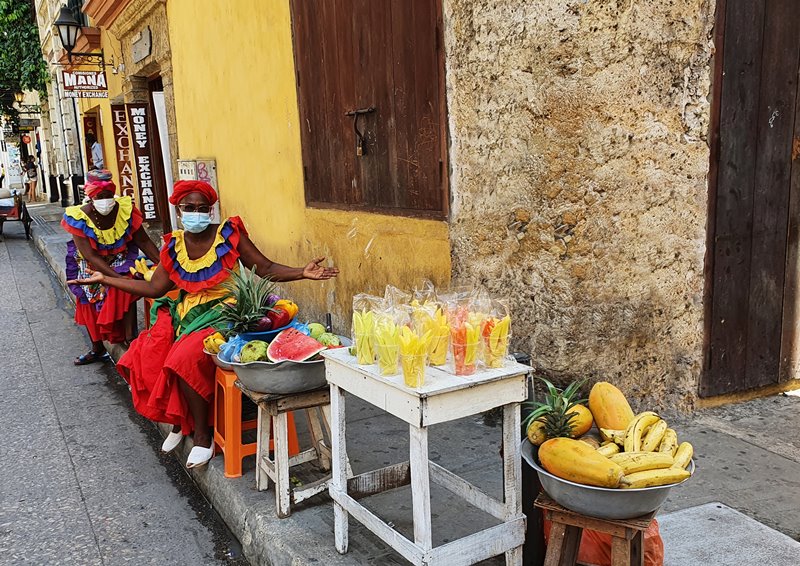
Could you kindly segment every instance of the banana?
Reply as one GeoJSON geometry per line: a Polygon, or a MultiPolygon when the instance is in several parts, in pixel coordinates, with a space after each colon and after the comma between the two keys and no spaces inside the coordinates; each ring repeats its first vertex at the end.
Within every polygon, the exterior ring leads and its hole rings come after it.
{"type": "Polygon", "coordinates": [[[677,469],[684,469],[690,462],[693,455],[693,446],[688,442],[684,442],[679,445],[674,458],[674,463],[672,464],[672,468],[677,469]]]}
{"type": "Polygon", "coordinates": [[[603,455],[603,456],[610,457],[620,452],[620,447],[615,443],[611,442],[611,443],[604,445],[597,449],[597,452],[603,455]]]}
{"type": "Polygon", "coordinates": [[[628,426],[625,433],[624,448],[624,452],[637,452],[641,450],[641,443],[644,432],[661,419],[655,412],[648,411],[638,414],[628,426]]]}
{"type": "Polygon", "coordinates": [[[652,487],[678,483],[685,480],[691,475],[688,471],[678,468],[664,468],[662,469],[653,469],[634,473],[624,476],[620,483],[620,487],[626,489],[652,487]]]}
{"type": "Polygon", "coordinates": [[[677,450],[678,445],[677,438],[677,434],[674,429],[668,428],[665,432],[660,445],[658,451],[664,453],[668,453],[674,457],[677,450]]]}
{"type": "Polygon", "coordinates": [[[608,458],[622,467],[623,471],[626,475],[643,471],[656,469],[669,468],[674,463],[671,455],[655,452],[627,452],[613,455],[608,458]]]}
{"type": "Polygon", "coordinates": [[[666,420],[661,419],[652,425],[647,433],[642,440],[641,450],[645,452],[652,452],[657,450],[668,427],[666,420]]]}
{"type": "Polygon", "coordinates": [[[625,432],[624,430],[616,430],[610,429],[600,428],[600,432],[603,439],[610,441],[617,444],[621,446],[624,444],[625,432]]]}

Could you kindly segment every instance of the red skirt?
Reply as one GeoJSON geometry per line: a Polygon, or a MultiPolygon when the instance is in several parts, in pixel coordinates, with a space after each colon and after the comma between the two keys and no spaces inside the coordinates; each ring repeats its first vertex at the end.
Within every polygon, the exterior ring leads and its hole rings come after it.
{"type": "Polygon", "coordinates": [[[117,289],[108,287],[101,309],[97,310],[94,304],[77,301],[74,319],[76,323],[85,326],[93,343],[105,340],[111,343],[122,343],[127,339],[125,325],[123,320],[125,315],[135,303],[138,297],[117,289]]]}
{"type": "Polygon", "coordinates": [[[194,421],[179,387],[179,378],[185,382],[208,402],[212,400],[215,382],[215,366],[210,358],[203,351],[203,340],[215,331],[212,327],[185,335],[176,341],[170,314],[166,307],[158,310],[155,324],[132,342],[130,347],[118,362],[117,367],[121,375],[130,385],[134,408],[142,415],[150,420],[180,426],[183,434],[190,434],[194,429],[194,421]]]}

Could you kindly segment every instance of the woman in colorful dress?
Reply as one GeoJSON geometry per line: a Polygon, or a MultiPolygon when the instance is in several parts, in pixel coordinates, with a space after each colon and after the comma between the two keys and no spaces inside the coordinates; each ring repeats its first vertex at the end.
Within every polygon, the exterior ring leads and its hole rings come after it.
{"type": "MultiPolygon", "coordinates": [[[[68,279],[87,278],[92,271],[104,274],[105,281],[129,278],[129,272],[141,250],[152,261],[159,262],[159,251],[142,227],[142,215],[128,196],[115,197],[115,186],[108,171],[97,171],[83,188],[90,201],[85,204],[67,208],[61,222],[63,228],[73,237],[67,245],[66,274],[68,279]]],[[[92,343],[92,349],[74,360],[74,365],[84,365],[109,358],[103,342],[122,343],[131,339],[135,325],[135,305],[136,297],[111,286],[96,283],[83,285],[72,283],[70,289],[76,297],[75,322],[86,327],[92,343]]]]}
{"type": "Polygon", "coordinates": [[[212,224],[213,205],[219,197],[210,185],[201,181],[178,181],[169,202],[177,207],[184,230],[177,230],[165,236],[160,262],[149,282],[106,278],[105,273],[95,272],[88,278],[73,283],[103,283],[133,294],[157,298],[176,287],[181,291],[177,299],[160,298],[154,305],[157,315],[153,327],[138,337],[118,363],[118,369],[130,385],[135,409],[150,420],[172,424],[174,428],[162,445],[163,452],[170,452],[179,445],[185,435],[193,434],[194,445],[186,461],[189,468],[206,464],[213,455],[211,431],[209,425],[209,405],[213,401],[215,365],[203,351],[203,340],[214,331],[220,313],[215,307],[228,295],[222,286],[240,262],[248,268],[256,267],[258,275],[278,281],[325,280],[338,276],[338,268],[321,266],[325,257],[316,258],[304,267],[290,267],[273,262],[262,254],[251,241],[240,217],[231,217],[218,224],[212,224]]]}

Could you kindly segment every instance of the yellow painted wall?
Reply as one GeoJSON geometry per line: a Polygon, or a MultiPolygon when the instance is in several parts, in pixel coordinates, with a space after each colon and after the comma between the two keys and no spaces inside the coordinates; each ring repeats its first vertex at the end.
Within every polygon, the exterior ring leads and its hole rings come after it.
{"type": "Polygon", "coordinates": [[[341,211],[307,209],[305,205],[289,5],[286,0],[237,0],[235,9],[225,2],[205,2],[201,11],[193,0],[171,0],[167,3],[180,158],[216,158],[223,215],[241,215],[254,241],[272,261],[298,266],[318,255],[325,255],[343,271],[337,281],[295,283],[288,286],[289,293],[301,303],[305,317],[317,317],[327,311],[333,312],[335,328],[343,330],[349,322],[352,294],[365,291],[380,292],[389,283],[408,288],[425,276],[442,286],[450,283],[450,251],[448,227],[445,222],[341,211]]]}
{"type": "MultiPolygon", "coordinates": [[[[81,113],[96,113],[101,122],[102,138],[98,140],[103,147],[105,163],[105,167],[112,173],[115,184],[119,187],[119,171],[114,152],[114,141],[111,111],[111,100],[122,95],[122,74],[112,74],[110,63],[113,54],[115,63],[119,64],[119,55],[121,51],[119,43],[107,30],[101,29],[101,45],[104,51],[107,65],[105,69],[109,93],[109,99],[79,99],[78,102],[81,113]]],[[[91,157],[86,155],[85,144],[81,149],[84,154],[84,165],[91,164],[91,157]]]]}

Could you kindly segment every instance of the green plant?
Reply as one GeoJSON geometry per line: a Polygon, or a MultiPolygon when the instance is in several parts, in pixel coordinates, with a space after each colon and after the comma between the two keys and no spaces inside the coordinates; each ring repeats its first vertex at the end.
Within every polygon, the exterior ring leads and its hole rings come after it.
{"type": "Polygon", "coordinates": [[[222,304],[220,321],[226,335],[237,334],[254,330],[260,319],[274,309],[270,308],[269,299],[275,289],[275,284],[271,279],[258,276],[256,272],[257,266],[253,266],[252,270],[239,263],[239,270],[229,270],[231,277],[223,285],[224,289],[228,292],[233,301],[227,301],[222,304]]]}
{"type": "Polygon", "coordinates": [[[544,383],[547,389],[543,402],[524,402],[524,407],[530,410],[523,422],[524,430],[526,430],[532,421],[541,420],[545,423],[543,429],[547,438],[570,437],[574,426],[570,421],[580,413],[573,410],[576,405],[585,403],[587,399],[576,399],[580,389],[586,381],[585,379],[573,382],[564,390],[559,389],[546,379],[539,377],[538,379],[544,383]]]}
{"type": "Polygon", "coordinates": [[[33,10],[33,2],[29,0],[0,0],[0,112],[6,115],[16,124],[18,116],[17,111],[14,107],[14,93],[20,91],[37,91],[44,96],[49,78],[47,67],[42,54],[38,29],[33,10]]]}

